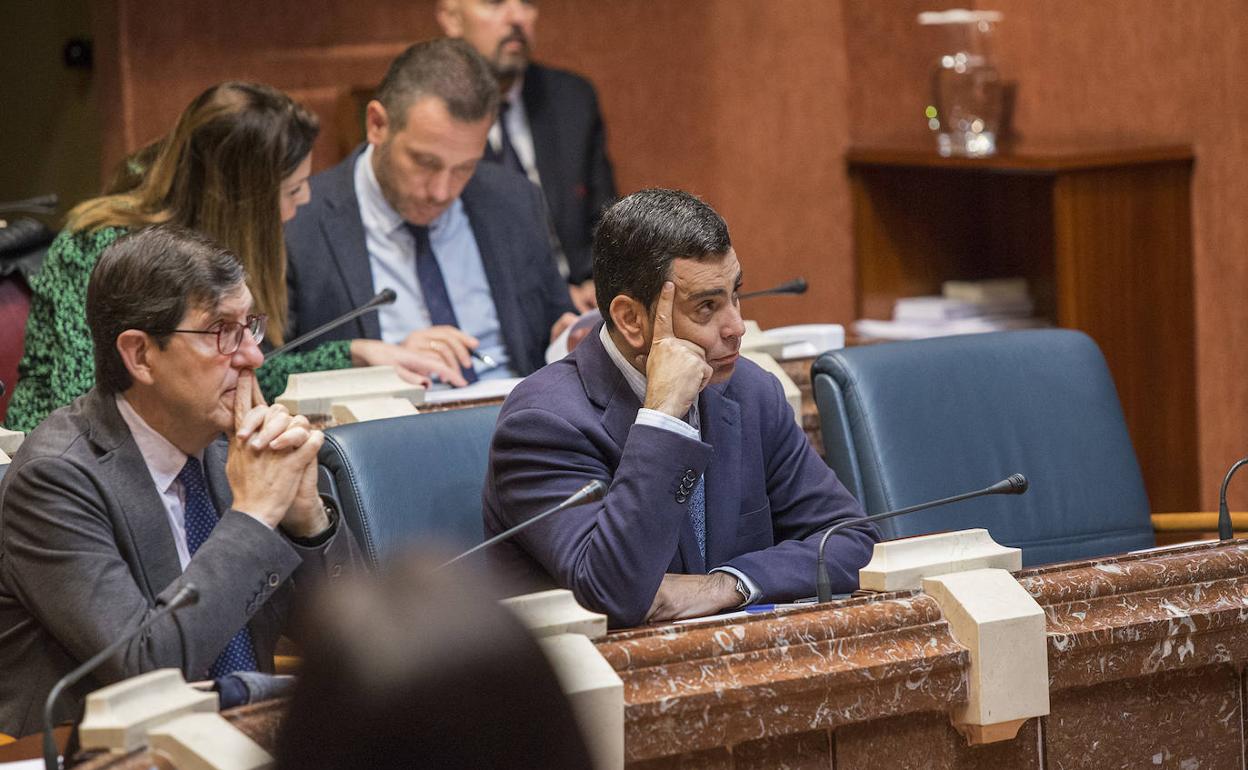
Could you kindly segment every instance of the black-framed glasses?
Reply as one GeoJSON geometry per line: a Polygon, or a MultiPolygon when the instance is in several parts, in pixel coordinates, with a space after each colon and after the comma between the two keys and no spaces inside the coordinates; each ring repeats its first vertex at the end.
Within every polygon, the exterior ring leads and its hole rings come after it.
{"type": "Polygon", "coordinates": [[[244,323],[223,320],[215,322],[207,329],[202,330],[182,329],[172,329],[149,332],[153,334],[184,333],[195,334],[216,334],[218,351],[223,355],[231,355],[237,351],[241,345],[245,331],[249,333],[258,346],[264,338],[268,316],[264,314],[247,315],[244,323]]]}

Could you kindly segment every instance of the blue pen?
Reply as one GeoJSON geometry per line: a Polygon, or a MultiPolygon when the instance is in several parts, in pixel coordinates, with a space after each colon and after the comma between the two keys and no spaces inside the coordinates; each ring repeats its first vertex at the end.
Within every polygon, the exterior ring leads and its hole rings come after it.
{"type": "Polygon", "coordinates": [[[755,614],[774,611],[776,608],[776,604],[756,604],[747,606],[744,610],[748,613],[755,614]]]}

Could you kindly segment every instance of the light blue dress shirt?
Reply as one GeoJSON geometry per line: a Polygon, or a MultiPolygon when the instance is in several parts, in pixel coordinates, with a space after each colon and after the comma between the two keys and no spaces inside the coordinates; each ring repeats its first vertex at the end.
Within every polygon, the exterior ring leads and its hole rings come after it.
{"type": "MultiPolygon", "coordinates": [[[[378,310],[382,341],[399,344],[413,331],[430,327],[430,319],[416,273],[414,239],[402,219],[385,198],[378,183],[372,166],[373,146],[369,145],[357,159],[354,170],[354,185],[364,228],[374,291],[392,288],[397,296],[397,301],[378,310]]],[[[461,199],[457,198],[448,209],[429,225],[430,241],[461,330],[479,339],[478,352],[493,359],[498,365],[490,368],[475,358],[473,362],[479,379],[513,377],[501,333],[501,328],[478,246],[461,199]]]]}

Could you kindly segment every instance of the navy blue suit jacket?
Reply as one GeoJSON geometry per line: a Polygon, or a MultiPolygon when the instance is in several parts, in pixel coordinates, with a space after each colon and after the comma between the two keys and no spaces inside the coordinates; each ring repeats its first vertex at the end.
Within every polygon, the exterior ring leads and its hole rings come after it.
{"type": "MultiPolygon", "coordinates": [[[[516,386],[503,406],[493,440],[483,498],[485,536],[496,534],[553,506],[595,478],[610,484],[606,497],[597,503],[563,511],[492,549],[495,565],[518,587],[558,586],[571,589],[582,606],[606,613],[613,627],[642,623],[665,573],[701,573],[726,564],[749,576],[762,591],[762,601],[784,601],[815,595],[816,546],[821,532],[836,521],[864,515],[860,506],[813,450],[797,424],[777,379],[743,358],[728,382],[707,387],[698,399],[703,441],[634,422],[641,404],[607,354],[595,330],[566,358],[546,367],[516,386]],[[686,503],[679,502],[677,492],[689,470],[706,478],[706,560],[699,551],[686,503]]],[[[834,590],[847,593],[858,587],[857,571],[868,561],[876,530],[867,524],[830,538],[827,553],[834,590]]]]}
{"type": "MultiPolygon", "coordinates": [[[[563,312],[573,311],[565,284],[552,259],[540,191],[521,175],[489,163],[481,163],[461,195],[480,252],[512,369],[523,377],[543,365],[551,327],[563,312]]],[[[288,263],[289,324],[286,336],[291,339],[335,318],[368,301],[375,295],[362,220],[354,187],[354,165],[362,146],[338,165],[311,178],[311,200],[285,228],[288,263]]],[[[361,338],[380,339],[380,328],[377,313],[369,313],[308,343],[308,348],[327,341],[361,338]]]]}

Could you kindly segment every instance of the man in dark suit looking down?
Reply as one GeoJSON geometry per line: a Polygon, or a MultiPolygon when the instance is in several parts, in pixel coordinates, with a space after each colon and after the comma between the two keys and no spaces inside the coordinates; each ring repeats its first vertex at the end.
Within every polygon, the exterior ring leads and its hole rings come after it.
{"type": "Polygon", "coordinates": [[[335,167],[311,178],[312,200],[287,227],[292,337],[361,305],[384,287],[394,289],[398,301],[326,335],[322,339],[372,337],[440,356],[463,374],[452,383],[459,385],[481,378],[527,375],[542,365],[545,346],[573,317],[567,292],[551,256],[540,191],[522,176],[492,164],[479,164],[498,105],[497,85],[486,62],[463,41],[440,40],[414,44],[392,63],[365,115],[367,143],[335,167]]]}
{"type": "Polygon", "coordinates": [[[447,36],[465,39],[491,64],[503,98],[499,118],[490,131],[486,159],[519,171],[541,187],[548,205],[553,244],[575,306],[582,311],[596,306],[590,253],[593,227],[603,210],[617,196],[612,167],[606,152],[605,130],[594,87],[588,80],[574,73],[533,63],[530,59],[536,41],[537,3],[533,0],[439,0],[437,19],[447,36]]]}

